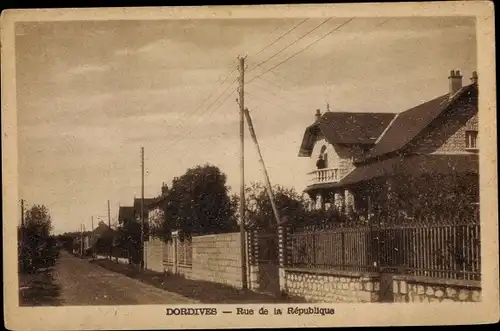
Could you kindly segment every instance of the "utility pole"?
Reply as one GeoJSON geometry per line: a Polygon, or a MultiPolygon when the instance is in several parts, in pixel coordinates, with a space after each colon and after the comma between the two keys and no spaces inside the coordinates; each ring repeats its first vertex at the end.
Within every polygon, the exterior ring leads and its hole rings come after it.
{"type": "Polygon", "coordinates": [[[81,238],[80,251],[80,257],[83,258],[83,224],[81,224],[81,236],[80,240],[81,238]]]}
{"type": "Polygon", "coordinates": [[[93,239],[94,239],[94,216],[91,217],[92,233],[91,239],[92,249],[92,258],[95,258],[95,243],[93,239]]]}
{"type": "Polygon", "coordinates": [[[240,168],[241,174],[240,181],[241,179],[240,188],[240,241],[241,251],[242,289],[248,289],[247,280],[246,249],[245,238],[245,190],[244,167],[244,123],[245,119],[244,110],[244,82],[245,62],[245,58],[239,56],[239,70],[240,74],[239,81],[239,93],[240,127],[240,168]]]}
{"type": "MultiPolygon", "coordinates": [[[[18,239],[19,241],[20,252],[22,257],[24,256],[24,250],[25,252],[24,243],[24,199],[21,199],[21,225],[18,239]]],[[[25,266],[23,260],[24,262],[24,258],[20,258],[20,264],[21,270],[25,271],[24,270],[25,266]]]]}
{"type": "Polygon", "coordinates": [[[20,242],[21,246],[23,245],[23,241],[24,225],[24,199],[21,199],[21,223],[20,238],[20,242]]]}
{"type": "Polygon", "coordinates": [[[110,217],[110,201],[108,200],[107,199],[108,217],[108,224],[109,242],[109,249],[108,253],[110,261],[111,260],[112,250],[112,238],[111,234],[112,234],[111,230],[110,217]]]}
{"type": "Polygon", "coordinates": [[[144,147],[141,147],[141,217],[141,225],[140,252],[141,270],[143,270],[144,266],[144,250],[143,252],[144,246],[144,147]]]}

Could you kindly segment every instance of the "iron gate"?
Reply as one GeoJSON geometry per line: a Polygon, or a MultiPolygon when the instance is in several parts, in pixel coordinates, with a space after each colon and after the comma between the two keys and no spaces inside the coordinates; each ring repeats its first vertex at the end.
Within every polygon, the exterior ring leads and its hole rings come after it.
{"type": "Polygon", "coordinates": [[[256,236],[256,238],[258,245],[258,255],[257,259],[258,269],[258,276],[259,290],[263,292],[269,293],[274,295],[279,293],[279,265],[278,242],[278,236],[275,234],[267,234],[261,233],[256,236]]]}

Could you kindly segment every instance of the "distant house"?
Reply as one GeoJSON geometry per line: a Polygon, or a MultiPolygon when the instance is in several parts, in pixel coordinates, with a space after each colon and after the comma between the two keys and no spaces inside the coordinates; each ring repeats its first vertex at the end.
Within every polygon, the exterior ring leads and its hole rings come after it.
{"type": "MultiPolygon", "coordinates": [[[[141,222],[141,209],[142,199],[140,198],[136,198],[135,197],[133,206],[134,214],[134,218],[137,222],[141,222]]],[[[155,198],[144,198],[144,203],[143,212],[145,224],[147,222],[148,218],[148,208],[149,204],[153,202],[155,198]]]]}
{"type": "Polygon", "coordinates": [[[104,238],[109,237],[115,238],[115,230],[111,229],[105,222],[101,221],[100,221],[97,226],[89,236],[90,236],[90,243],[89,241],[90,246],[94,246],[100,238],[104,238]]]}
{"type": "MultiPolygon", "coordinates": [[[[383,205],[383,199],[392,188],[399,185],[398,176],[412,176],[416,179],[434,175],[447,176],[462,175],[467,179],[464,185],[472,188],[471,202],[478,202],[478,87],[477,72],[472,73],[471,84],[462,87],[462,77],[459,70],[452,70],[449,77],[449,92],[443,95],[400,113],[365,113],[327,112],[322,115],[318,109],[313,124],[306,128],[299,153],[299,157],[309,157],[311,161],[310,183],[305,189],[317,208],[333,206],[343,210],[365,211],[372,205],[383,205]]],[[[424,184],[422,190],[414,194],[426,194],[424,184]]]]}
{"type": "Polygon", "coordinates": [[[165,218],[165,213],[166,203],[168,188],[164,183],[161,189],[161,193],[158,197],[151,199],[148,205],[148,216],[147,220],[150,227],[155,229],[159,227],[165,218]]]}
{"type": "Polygon", "coordinates": [[[127,222],[131,222],[135,221],[134,207],[132,206],[120,206],[119,209],[118,224],[123,225],[127,223],[127,222]]]}

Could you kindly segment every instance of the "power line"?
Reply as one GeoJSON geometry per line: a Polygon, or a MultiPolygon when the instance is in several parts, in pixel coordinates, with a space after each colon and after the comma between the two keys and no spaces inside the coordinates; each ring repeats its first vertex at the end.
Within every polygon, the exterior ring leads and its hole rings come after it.
{"type": "Polygon", "coordinates": [[[313,42],[309,44],[305,47],[293,54],[284,60],[275,65],[257,76],[253,77],[247,84],[249,84],[255,80],[256,79],[262,76],[268,72],[276,68],[306,50],[313,45],[318,42],[322,40],[345,25],[351,21],[356,17],[352,17],[346,21],[336,27],[318,39],[314,40],[313,42]]]}
{"type": "MultiPolygon", "coordinates": [[[[203,100],[195,110],[187,117],[192,117],[199,112],[200,109],[202,109],[203,104],[209,100],[211,100],[210,99],[214,93],[216,91],[224,84],[235,71],[237,67],[235,66],[223,80],[212,90],[208,97],[203,100]]],[[[218,97],[209,107],[211,107],[227,90],[237,79],[233,80],[228,86],[218,97]]],[[[185,119],[178,123],[177,128],[179,128],[185,124],[186,123],[186,119],[185,119]]],[[[176,138],[180,135],[180,131],[175,137],[176,138]]],[[[234,61],[230,64],[234,64],[235,61],[234,61]]]]}
{"type": "MultiPolygon", "coordinates": [[[[330,31],[319,39],[306,46],[305,48],[299,51],[288,58],[277,65],[258,76],[254,77],[251,81],[246,84],[248,84],[255,79],[260,79],[264,81],[279,87],[282,87],[277,84],[263,78],[262,77],[265,73],[270,72],[274,75],[279,78],[283,81],[287,81],[288,80],[284,78],[279,76],[276,72],[272,72],[270,71],[284,63],[295,56],[299,54],[317,42],[318,42],[354,19],[356,17],[353,17],[330,31]]],[[[379,24],[373,27],[372,31],[373,30],[383,25],[392,19],[389,19],[391,18],[385,20],[379,24]]]]}
{"type": "MultiPolygon", "coordinates": [[[[216,86],[216,88],[212,90],[212,91],[206,99],[200,103],[199,102],[199,106],[195,109],[190,116],[194,116],[200,109],[202,109],[203,104],[209,100],[215,92],[216,91],[225,83],[236,69],[236,67],[235,66],[223,80],[220,84],[216,86]]],[[[218,99],[226,90],[227,92],[227,87],[219,96],[218,99]]],[[[231,82],[229,86],[234,83],[237,79],[236,79],[232,82],[231,82]]],[[[216,102],[215,100],[214,104],[216,102]]]]}
{"type": "Polygon", "coordinates": [[[333,18],[330,17],[325,20],[321,23],[312,29],[307,32],[299,38],[276,53],[271,56],[265,60],[261,62],[254,67],[247,71],[249,72],[254,70],[258,68],[284,51],[294,45],[307,36],[325,24],[333,18]]]}
{"type": "MultiPolygon", "coordinates": [[[[285,22],[278,26],[271,32],[269,33],[265,39],[269,39],[267,38],[270,37],[278,30],[287,24],[286,20],[285,22]]],[[[263,40],[259,38],[259,40],[252,44],[253,45],[249,47],[249,49],[253,49],[263,40]]],[[[261,52],[263,51],[261,49],[259,52],[253,55],[254,56],[255,56],[261,52]]]]}
{"type": "Polygon", "coordinates": [[[279,36],[279,37],[263,48],[260,51],[253,55],[254,56],[256,56],[261,53],[268,48],[292,32],[296,29],[301,25],[306,22],[309,18],[306,18],[300,22],[283,34],[279,36]]]}
{"type": "MultiPolygon", "coordinates": [[[[246,94],[254,97],[270,105],[280,109],[284,111],[288,111],[282,107],[283,106],[276,103],[272,103],[274,102],[270,101],[267,99],[253,93],[247,91],[246,94]]],[[[257,108],[254,108],[254,112],[255,110],[257,108]]]]}
{"type": "MultiPolygon", "coordinates": [[[[228,94],[226,96],[219,104],[216,108],[210,109],[225,92],[233,85],[236,80],[232,82],[228,86],[219,96],[208,108],[207,106],[207,113],[198,117],[198,119],[203,119],[212,114],[224,104],[234,91],[236,91],[236,88],[234,89],[228,94]]],[[[182,133],[179,133],[172,138],[170,139],[171,143],[166,146],[166,149],[170,148],[175,142],[176,139],[180,137],[182,133]]],[[[194,128],[197,128],[201,122],[200,120],[198,123],[192,130],[188,131],[188,136],[190,136],[193,132],[194,128]]]]}
{"type": "MultiPolygon", "coordinates": [[[[299,97],[298,100],[294,100],[279,93],[277,93],[268,88],[265,88],[261,86],[254,83],[251,87],[255,87],[269,94],[271,94],[281,99],[281,100],[293,103],[302,103],[302,101],[299,97]]],[[[279,92],[283,92],[284,88],[283,88],[276,84],[272,84],[280,88],[282,90],[279,92]]],[[[306,106],[305,102],[303,105],[306,106]]]]}

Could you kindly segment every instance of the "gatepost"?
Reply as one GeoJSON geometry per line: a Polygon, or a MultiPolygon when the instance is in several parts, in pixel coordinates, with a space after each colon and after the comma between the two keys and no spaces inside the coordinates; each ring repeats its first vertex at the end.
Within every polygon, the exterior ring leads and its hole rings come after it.
{"type": "Polygon", "coordinates": [[[257,229],[250,229],[247,233],[248,256],[250,277],[249,288],[253,290],[259,290],[259,274],[258,257],[259,247],[257,233],[257,229]]]}
{"type": "Polygon", "coordinates": [[[287,253],[286,246],[286,226],[280,225],[278,228],[278,249],[279,257],[278,255],[279,261],[279,289],[281,293],[286,292],[286,280],[285,275],[286,255],[286,251],[287,253]]]}
{"type": "Polygon", "coordinates": [[[173,253],[173,269],[172,271],[174,275],[177,274],[177,269],[178,263],[177,259],[178,255],[177,250],[178,250],[178,246],[179,234],[178,230],[172,232],[173,253]]]}

